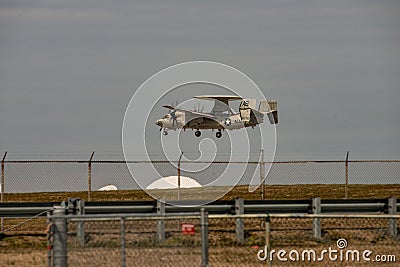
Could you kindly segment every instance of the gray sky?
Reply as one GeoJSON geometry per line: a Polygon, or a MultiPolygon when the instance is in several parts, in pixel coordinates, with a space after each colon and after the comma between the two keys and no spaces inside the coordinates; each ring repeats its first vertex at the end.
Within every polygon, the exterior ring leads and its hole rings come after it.
{"type": "Polygon", "coordinates": [[[246,73],[263,89],[266,96],[278,100],[280,123],[278,127],[277,159],[344,159],[346,150],[350,150],[352,159],[376,159],[399,158],[400,154],[400,97],[400,1],[393,1],[217,1],[55,1],[51,0],[27,1],[0,1],[0,152],[8,150],[10,154],[69,155],[87,158],[92,150],[107,157],[122,152],[121,131],[124,112],[136,88],[151,75],[170,65],[193,60],[209,60],[228,64],[246,73]]]}

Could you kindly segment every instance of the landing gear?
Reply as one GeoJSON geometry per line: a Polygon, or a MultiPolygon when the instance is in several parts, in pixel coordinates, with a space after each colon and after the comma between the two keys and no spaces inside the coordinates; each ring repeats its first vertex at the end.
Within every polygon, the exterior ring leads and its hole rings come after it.
{"type": "Polygon", "coordinates": [[[168,133],[165,129],[163,132],[163,135],[168,135],[168,133]]]}
{"type": "Polygon", "coordinates": [[[200,137],[201,135],[201,133],[198,129],[196,132],[195,130],[195,135],[196,137],[200,137]]]}
{"type": "Polygon", "coordinates": [[[216,134],[216,136],[217,138],[221,138],[222,136],[222,132],[219,130],[216,134]]]}

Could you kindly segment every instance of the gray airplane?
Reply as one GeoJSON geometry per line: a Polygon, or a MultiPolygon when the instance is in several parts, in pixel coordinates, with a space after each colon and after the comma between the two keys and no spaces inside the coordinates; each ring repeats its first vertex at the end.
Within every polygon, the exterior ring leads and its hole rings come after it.
{"type": "Polygon", "coordinates": [[[214,106],[210,113],[206,113],[195,110],[188,110],[182,109],[168,105],[163,106],[171,111],[162,118],[157,120],[156,123],[160,128],[164,135],[168,135],[168,130],[185,129],[196,129],[195,134],[196,137],[200,137],[201,133],[200,129],[206,129],[217,130],[216,135],[217,139],[222,137],[222,131],[226,129],[230,130],[239,129],[246,127],[250,127],[254,128],[257,124],[263,123],[264,119],[264,115],[267,115],[270,123],[274,124],[278,123],[277,102],[273,101],[262,100],[260,101],[258,110],[255,109],[256,105],[256,99],[244,99],[240,96],[228,95],[204,95],[200,96],[195,96],[196,99],[210,100],[214,100],[214,106]],[[235,100],[241,100],[239,107],[239,113],[235,113],[229,106],[229,102],[235,100]]]}

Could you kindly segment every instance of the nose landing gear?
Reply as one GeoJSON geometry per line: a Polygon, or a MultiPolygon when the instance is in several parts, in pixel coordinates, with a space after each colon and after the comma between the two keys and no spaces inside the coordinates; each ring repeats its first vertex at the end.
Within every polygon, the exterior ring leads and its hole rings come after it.
{"type": "Polygon", "coordinates": [[[198,129],[196,132],[195,130],[195,135],[196,137],[200,137],[201,135],[201,133],[198,129]]]}
{"type": "Polygon", "coordinates": [[[222,136],[222,134],[221,130],[218,130],[217,134],[216,132],[216,137],[219,138],[223,137],[222,136]]]}

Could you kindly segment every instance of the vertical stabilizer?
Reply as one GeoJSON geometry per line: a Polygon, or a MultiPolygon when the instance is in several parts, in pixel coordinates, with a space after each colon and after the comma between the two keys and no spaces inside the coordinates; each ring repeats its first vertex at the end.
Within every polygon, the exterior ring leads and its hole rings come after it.
{"type": "Polygon", "coordinates": [[[277,101],[275,100],[270,100],[269,99],[268,104],[270,110],[267,114],[269,120],[271,124],[277,124],[278,122],[278,118],[277,101]]]}
{"type": "Polygon", "coordinates": [[[266,100],[261,100],[259,104],[259,108],[258,111],[262,113],[265,113],[269,111],[270,110],[269,108],[268,101],[266,100]]]}

